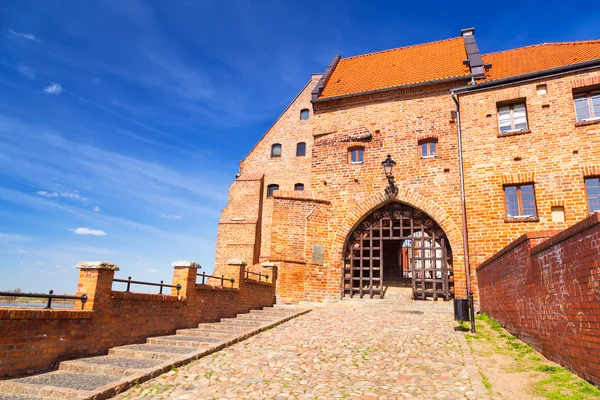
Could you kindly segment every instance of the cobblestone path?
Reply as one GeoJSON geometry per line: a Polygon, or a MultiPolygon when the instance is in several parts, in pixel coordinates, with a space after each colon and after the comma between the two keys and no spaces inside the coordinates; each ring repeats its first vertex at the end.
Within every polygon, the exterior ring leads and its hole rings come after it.
{"type": "Polygon", "coordinates": [[[153,399],[326,399],[338,398],[361,399],[443,399],[484,398],[486,394],[473,390],[482,384],[473,372],[469,373],[464,361],[471,359],[466,346],[453,327],[451,303],[364,299],[345,301],[341,303],[315,308],[312,312],[202,359],[170,372],[121,394],[118,398],[153,399]]]}

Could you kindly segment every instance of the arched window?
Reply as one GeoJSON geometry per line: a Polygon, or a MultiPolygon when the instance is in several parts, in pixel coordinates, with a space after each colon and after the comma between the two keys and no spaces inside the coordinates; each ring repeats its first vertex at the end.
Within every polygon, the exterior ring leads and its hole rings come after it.
{"type": "Polygon", "coordinates": [[[296,183],[294,186],[294,190],[297,191],[303,191],[304,189],[304,184],[302,183],[296,183]]]}
{"type": "Polygon", "coordinates": [[[310,115],[310,113],[309,109],[302,109],[300,113],[300,119],[303,120],[308,120],[310,115]]]}
{"type": "Polygon", "coordinates": [[[267,197],[273,197],[274,192],[278,190],[279,190],[279,185],[275,184],[271,184],[267,186],[267,197]]]}
{"type": "Polygon", "coordinates": [[[354,164],[360,164],[364,162],[364,147],[360,146],[356,147],[353,147],[348,149],[348,159],[349,163],[354,164]]]}
{"type": "Polygon", "coordinates": [[[305,156],[306,154],[306,143],[302,142],[298,143],[297,142],[296,156],[305,156]]]}
{"type": "Polygon", "coordinates": [[[432,158],[436,156],[437,154],[437,139],[427,139],[419,142],[420,148],[420,152],[421,158],[432,158]]]}
{"type": "Polygon", "coordinates": [[[282,145],[280,144],[273,144],[271,148],[271,157],[280,157],[282,152],[282,145]]]}

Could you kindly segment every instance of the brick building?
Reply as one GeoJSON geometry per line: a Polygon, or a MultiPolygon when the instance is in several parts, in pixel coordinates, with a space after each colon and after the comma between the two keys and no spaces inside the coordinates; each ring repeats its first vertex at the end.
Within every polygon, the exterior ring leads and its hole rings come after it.
{"type": "Polygon", "coordinates": [[[473,29],[466,29],[456,38],[345,58],[335,57],[322,75],[313,75],[304,88],[241,163],[239,175],[230,188],[229,200],[219,223],[215,271],[225,272],[227,258],[242,258],[256,271],[267,272],[274,264],[278,266],[277,298],[280,303],[338,300],[343,296],[381,296],[388,285],[411,285],[414,297],[464,298],[468,290],[466,271],[470,271],[470,284],[477,298],[476,266],[526,232],[566,228],[600,208],[600,41],[541,44],[489,54],[480,54],[473,29]],[[394,162],[392,179],[386,176],[382,163],[388,154],[394,162]]]}

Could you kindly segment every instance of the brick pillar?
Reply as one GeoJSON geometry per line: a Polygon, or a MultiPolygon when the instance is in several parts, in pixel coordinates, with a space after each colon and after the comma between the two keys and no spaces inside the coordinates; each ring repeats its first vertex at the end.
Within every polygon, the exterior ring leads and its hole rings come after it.
{"type": "Polygon", "coordinates": [[[261,262],[261,267],[265,269],[270,269],[269,276],[269,282],[271,282],[272,286],[273,301],[274,305],[276,302],[276,285],[277,279],[278,265],[273,262],[263,262],[262,264],[261,262]]]}
{"type": "MultiPolygon", "coordinates": [[[[180,284],[181,288],[178,295],[187,297],[195,295],[195,291],[197,276],[197,272],[201,267],[198,263],[191,261],[176,261],[171,264],[174,269],[172,285],[180,284]]],[[[171,295],[177,295],[177,288],[172,288],[171,295]]]]}
{"type": "Polygon", "coordinates": [[[247,263],[243,260],[238,258],[234,258],[227,261],[226,266],[223,271],[226,278],[234,278],[235,280],[233,287],[241,289],[243,288],[245,281],[246,269],[247,263]]]}
{"type": "MultiPolygon", "coordinates": [[[[78,283],[77,296],[85,294],[89,297],[83,307],[84,310],[95,311],[100,309],[110,301],[113,280],[115,271],[120,271],[117,265],[104,261],[100,262],[81,262],[76,265],[76,268],[80,269],[80,274],[78,283]]],[[[75,309],[81,309],[81,302],[76,300],[75,309]]]]}

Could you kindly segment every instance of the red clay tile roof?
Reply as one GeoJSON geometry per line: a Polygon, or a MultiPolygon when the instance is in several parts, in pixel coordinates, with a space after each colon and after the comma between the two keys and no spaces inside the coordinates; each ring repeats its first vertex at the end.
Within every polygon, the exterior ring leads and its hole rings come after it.
{"type": "Polygon", "coordinates": [[[469,76],[469,68],[462,63],[467,57],[463,37],[450,39],[394,49],[346,58],[340,60],[323,90],[320,98],[333,97],[417,83],[424,83],[444,79],[465,76],[469,76]]]}
{"type": "Polygon", "coordinates": [[[555,68],[597,59],[600,59],[600,40],[591,41],[548,43],[530,46],[493,53],[486,54],[482,56],[484,63],[493,65],[487,69],[485,82],[555,68]]]}

